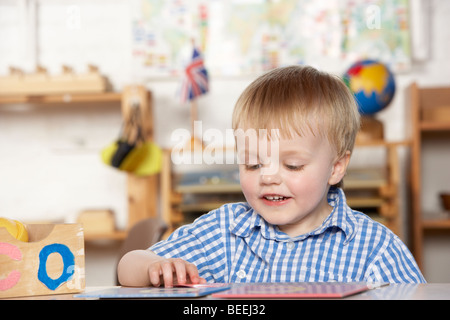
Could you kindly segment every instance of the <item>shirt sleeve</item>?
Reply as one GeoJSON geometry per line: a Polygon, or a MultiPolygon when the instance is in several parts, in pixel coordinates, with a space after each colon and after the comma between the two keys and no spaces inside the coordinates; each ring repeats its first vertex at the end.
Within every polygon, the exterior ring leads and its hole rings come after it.
{"type": "Polygon", "coordinates": [[[148,249],[158,255],[167,258],[180,258],[196,265],[198,269],[200,277],[204,278],[209,282],[222,282],[219,276],[223,274],[223,267],[224,253],[221,233],[219,225],[216,220],[215,213],[211,212],[197,219],[194,223],[180,227],[171,234],[168,239],[159,242],[148,249]]]}
{"type": "Polygon", "coordinates": [[[368,280],[372,282],[406,283],[427,283],[418,267],[416,261],[407,247],[396,235],[391,240],[389,244],[383,252],[382,252],[369,269],[369,273],[368,280]]]}

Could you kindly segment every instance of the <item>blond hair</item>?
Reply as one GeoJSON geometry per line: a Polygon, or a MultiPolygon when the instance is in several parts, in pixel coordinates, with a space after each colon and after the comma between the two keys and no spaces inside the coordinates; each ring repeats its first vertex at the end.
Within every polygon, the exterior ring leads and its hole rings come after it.
{"type": "Polygon", "coordinates": [[[347,151],[352,152],[355,142],[355,138],[360,126],[360,115],[354,97],[345,84],[337,77],[308,66],[289,66],[275,69],[259,77],[246,88],[239,98],[233,111],[232,124],[234,130],[241,128],[245,130],[249,128],[260,129],[278,129],[282,136],[289,138],[295,133],[301,136],[308,130],[315,135],[319,134],[327,138],[331,146],[334,147],[338,158],[344,156],[347,151]]]}

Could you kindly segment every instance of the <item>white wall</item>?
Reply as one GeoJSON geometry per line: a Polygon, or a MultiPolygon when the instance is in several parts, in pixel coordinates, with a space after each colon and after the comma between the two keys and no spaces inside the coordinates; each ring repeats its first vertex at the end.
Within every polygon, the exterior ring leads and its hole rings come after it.
{"type": "MultiPolygon", "coordinates": [[[[0,107],[0,215],[29,221],[38,220],[58,220],[73,221],[80,211],[89,208],[110,208],[115,210],[118,228],[126,225],[126,176],[102,164],[99,156],[100,150],[118,136],[121,120],[119,106],[20,106],[0,107]]],[[[52,73],[59,73],[62,64],[68,64],[78,72],[84,72],[89,64],[97,65],[102,73],[108,77],[117,91],[125,85],[136,81],[131,72],[131,28],[129,3],[124,0],[67,1],[41,0],[37,9],[37,30],[35,34],[39,49],[34,53],[26,39],[33,39],[33,34],[27,34],[23,14],[19,9],[25,1],[0,0],[0,75],[7,74],[10,64],[32,72],[34,61],[38,61],[52,73]],[[81,9],[80,23],[70,20],[73,13],[69,8],[75,3],[81,9]]],[[[450,62],[448,58],[450,47],[450,1],[442,0],[429,1],[431,14],[430,25],[430,57],[425,61],[415,63],[411,72],[397,75],[397,93],[391,105],[379,114],[379,118],[385,123],[385,138],[395,140],[407,138],[405,129],[408,110],[404,102],[404,88],[413,81],[417,81],[421,86],[450,85],[450,62]]],[[[175,93],[179,83],[179,79],[149,80],[145,83],[154,94],[155,138],[161,146],[171,146],[170,135],[173,130],[181,127],[189,129],[189,108],[179,104],[175,93]]],[[[212,127],[224,130],[230,126],[231,112],[238,95],[253,78],[211,78],[211,93],[199,99],[199,117],[203,122],[203,130],[212,127]]],[[[448,246],[437,246],[443,249],[433,255],[435,244],[427,247],[427,261],[435,261],[435,257],[443,252],[450,257],[448,246]]],[[[442,279],[450,281],[450,274],[432,272],[426,276],[435,281],[442,279]]],[[[363,163],[373,157],[364,154],[353,160],[353,164],[363,163]]],[[[434,264],[427,262],[427,267],[434,264]]]]}

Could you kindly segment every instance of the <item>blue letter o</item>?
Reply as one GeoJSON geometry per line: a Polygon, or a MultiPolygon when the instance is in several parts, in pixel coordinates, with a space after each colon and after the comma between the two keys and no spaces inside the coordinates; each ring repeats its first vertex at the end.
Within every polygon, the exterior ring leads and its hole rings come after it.
{"type": "Polygon", "coordinates": [[[38,279],[51,290],[55,290],[57,288],[63,283],[70,279],[74,273],[74,268],[68,268],[74,265],[74,255],[67,246],[62,244],[54,243],[46,246],[40,251],[39,256],[39,260],[38,279]],[[46,268],[46,264],[48,257],[51,253],[58,253],[62,256],[64,266],[63,271],[60,277],[56,279],[53,279],[48,276],[46,268]]]}

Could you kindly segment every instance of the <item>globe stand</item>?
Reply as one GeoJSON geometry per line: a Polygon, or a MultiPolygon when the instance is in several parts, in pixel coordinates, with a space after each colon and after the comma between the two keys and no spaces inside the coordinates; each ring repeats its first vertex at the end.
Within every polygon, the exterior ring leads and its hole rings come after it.
{"type": "Polygon", "coordinates": [[[372,142],[378,140],[384,140],[384,128],[383,123],[379,120],[371,116],[361,116],[361,126],[360,130],[357,135],[356,139],[356,143],[372,142]]]}

